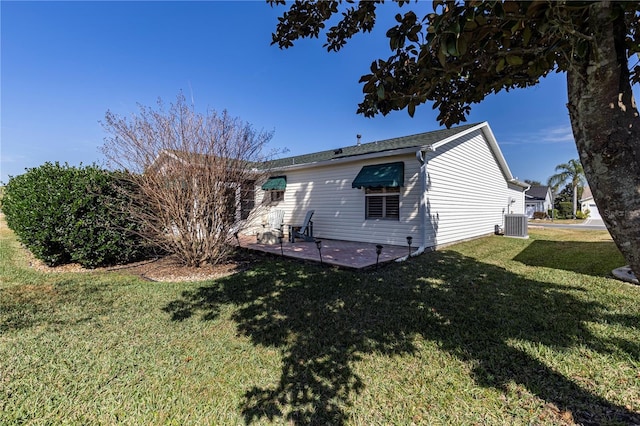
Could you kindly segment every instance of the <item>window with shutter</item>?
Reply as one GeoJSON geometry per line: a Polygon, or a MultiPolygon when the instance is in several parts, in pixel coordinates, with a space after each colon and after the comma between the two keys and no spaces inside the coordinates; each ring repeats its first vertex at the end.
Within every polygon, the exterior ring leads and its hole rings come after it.
{"type": "Polygon", "coordinates": [[[382,219],[399,220],[399,210],[400,192],[399,188],[366,188],[365,193],[366,208],[365,215],[365,219],[382,219]]]}

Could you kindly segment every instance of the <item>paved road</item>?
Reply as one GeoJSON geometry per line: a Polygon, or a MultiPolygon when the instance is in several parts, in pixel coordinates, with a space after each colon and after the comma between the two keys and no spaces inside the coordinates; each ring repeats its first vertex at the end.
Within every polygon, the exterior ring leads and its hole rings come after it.
{"type": "Polygon", "coordinates": [[[598,230],[606,230],[606,227],[601,219],[586,219],[584,223],[578,224],[572,224],[550,223],[529,223],[530,227],[540,226],[546,228],[554,228],[575,229],[598,230]]]}

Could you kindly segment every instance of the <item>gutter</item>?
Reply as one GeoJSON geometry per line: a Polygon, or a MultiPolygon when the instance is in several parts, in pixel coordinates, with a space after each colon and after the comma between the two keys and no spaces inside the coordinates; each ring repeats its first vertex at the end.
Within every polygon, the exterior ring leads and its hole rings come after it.
{"type": "MultiPolygon", "coordinates": [[[[396,259],[396,262],[402,262],[408,260],[409,257],[413,257],[423,254],[427,249],[426,243],[427,239],[427,213],[426,209],[427,203],[427,163],[426,152],[435,152],[437,148],[433,145],[425,145],[415,152],[416,158],[420,164],[420,170],[419,174],[421,195],[419,207],[420,227],[421,244],[415,252],[413,252],[409,255],[396,259]]],[[[530,189],[530,185],[512,177],[507,180],[507,182],[525,188],[523,193],[530,189]]],[[[479,127],[487,124],[485,122],[480,126],[475,127],[469,130],[475,130],[479,127]]],[[[443,142],[438,142],[438,146],[442,146],[443,142]]],[[[507,166],[506,170],[510,172],[507,166]]],[[[502,215],[503,221],[504,219],[504,215],[502,215]]]]}
{"type": "Polygon", "coordinates": [[[520,187],[525,188],[523,192],[524,192],[528,191],[531,187],[531,185],[525,182],[523,182],[519,180],[516,178],[511,178],[513,179],[509,179],[509,183],[513,184],[520,187]]]}
{"type": "Polygon", "coordinates": [[[421,195],[419,207],[420,227],[421,244],[416,251],[406,256],[396,259],[396,262],[402,262],[408,260],[409,257],[413,257],[423,254],[427,249],[426,243],[427,237],[427,213],[426,209],[427,203],[427,165],[426,152],[435,152],[435,148],[431,145],[425,145],[415,152],[416,158],[420,164],[420,170],[419,174],[421,195]]]}

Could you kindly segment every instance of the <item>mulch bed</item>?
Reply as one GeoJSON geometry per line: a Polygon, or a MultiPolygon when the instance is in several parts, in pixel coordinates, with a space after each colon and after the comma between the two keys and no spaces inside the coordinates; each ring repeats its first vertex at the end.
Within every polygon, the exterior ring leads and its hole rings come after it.
{"type": "Polygon", "coordinates": [[[114,272],[135,275],[149,281],[172,282],[202,281],[224,277],[246,269],[251,260],[245,255],[238,255],[231,257],[226,263],[215,265],[206,265],[199,267],[188,267],[180,264],[175,256],[166,256],[124,265],[109,267],[102,267],[91,269],[85,268],[78,264],[69,264],[52,267],[48,266],[34,256],[27,250],[23,248],[31,268],[47,273],[62,273],[71,272],[75,273],[92,272],[114,272]]]}

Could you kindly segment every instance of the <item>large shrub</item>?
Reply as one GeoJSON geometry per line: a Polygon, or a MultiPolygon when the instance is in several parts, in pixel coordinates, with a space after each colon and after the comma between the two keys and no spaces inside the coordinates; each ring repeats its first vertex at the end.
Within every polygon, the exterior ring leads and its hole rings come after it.
{"type": "Polygon", "coordinates": [[[9,179],[2,201],[2,206],[8,225],[35,256],[51,266],[72,262],[76,262],[86,267],[93,267],[125,263],[142,257],[147,252],[140,239],[135,235],[136,227],[120,207],[129,201],[117,185],[127,184],[117,173],[106,171],[96,166],[74,167],[47,162],[42,166],[30,169],[24,174],[9,179]]]}
{"type": "Polygon", "coordinates": [[[569,218],[573,218],[573,206],[572,202],[560,202],[559,205],[559,218],[563,218],[565,219],[569,218]]]}

